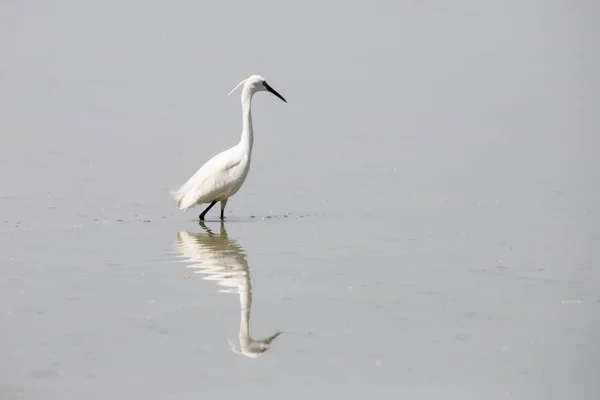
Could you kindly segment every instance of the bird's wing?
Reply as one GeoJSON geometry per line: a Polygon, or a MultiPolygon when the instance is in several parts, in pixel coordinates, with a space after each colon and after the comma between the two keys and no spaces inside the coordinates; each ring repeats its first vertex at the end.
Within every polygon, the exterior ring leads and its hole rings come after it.
{"type": "Polygon", "coordinates": [[[173,194],[180,209],[184,210],[200,201],[210,201],[213,197],[218,196],[220,190],[227,186],[231,172],[243,162],[245,158],[236,156],[235,148],[231,148],[216,155],[208,161],[186,182],[173,194]]]}

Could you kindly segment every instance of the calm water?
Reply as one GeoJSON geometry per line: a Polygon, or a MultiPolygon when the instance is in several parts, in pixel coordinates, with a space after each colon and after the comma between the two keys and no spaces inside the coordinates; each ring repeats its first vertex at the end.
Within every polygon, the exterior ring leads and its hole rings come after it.
{"type": "Polygon", "coordinates": [[[599,8],[593,1],[513,1],[496,3],[423,1],[352,4],[344,2],[287,4],[271,1],[208,4],[188,1],[168,2],[6,1],[0,5],[0,261],[0,399],[98,399],[303,398],[311,394],[329,398],[494,399],[599,399],[600,325],[599,207],[600,59],[597,48],[599,8]],[[185,181],[208,157],[238,142],[241,124],[238,94],[225,96],[242,78],[261,73],[290,103],[260,92],[253,103],[256,140],[251,173],[245,186],[228,204],[227,222],[220,224],[216,208],[203,226],[196,221],[201,208],[179,213],[167,189],[185,181]]]}

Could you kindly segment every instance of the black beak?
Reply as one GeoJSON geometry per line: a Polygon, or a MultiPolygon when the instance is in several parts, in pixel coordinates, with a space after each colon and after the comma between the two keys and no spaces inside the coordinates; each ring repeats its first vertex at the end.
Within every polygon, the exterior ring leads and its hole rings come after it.
{"type": "Polygon", "coordinates": [[[283,101],[287,103],[287,102],[283,96],[282,96],[270,86],[267,82],[263,82],[263,84],[267,90],[276,96],[283,101]]]}

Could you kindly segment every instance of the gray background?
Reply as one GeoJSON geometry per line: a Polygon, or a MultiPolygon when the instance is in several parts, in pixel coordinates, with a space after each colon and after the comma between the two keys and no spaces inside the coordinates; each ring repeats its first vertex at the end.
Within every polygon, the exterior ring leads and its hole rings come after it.
{"type": "MultiPolygon", "coordinates": [[[[596,1],[457,1],[351,2],[35,1],[2,0],[0,7],[0,399],[177,399],[253,397],[302,398],[307,395],[340,398],[384,397],[443,398],[600,399],[600,275],[598,243],[600,96],[599,7],[596,1]],[[263,356],[253,360],[231,351],[227,339],[237,340],[241,308],[236,294],[220,294],[218,285],[185,267],[199,260],[184,257],[176,242],[178,231],[205,232],[194,219],[201,210],[177,211],[167,189],[185,181],[212,155],[238,142],[240,126],[239,92],[225,96],[239,81],[257,72],[290,101],[286,104],[265,93],[256,94],[253,105],[256,140],[251,173],[243,189],[228,203],[227,235],[217,247],[196,245],[197,253],[215,258],[246,254],[253,291],[251,334],[259,339],[284,330],[263,356]]],[[[218,210],[211,212],[207,225],[219,236],[218,210]]]]}

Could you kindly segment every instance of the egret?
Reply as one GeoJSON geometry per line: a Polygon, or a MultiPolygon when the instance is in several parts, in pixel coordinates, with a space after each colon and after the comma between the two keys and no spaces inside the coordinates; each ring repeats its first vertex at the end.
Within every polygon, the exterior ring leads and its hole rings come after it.
{"type": "Polygon", "coordinates": [[[236,193],[242,186],[249,172],[252,151],[254,138],[252,121],[251,106],[252,97],[258,91],[268,91],[287,103],[285,99],[267,83],[265,79],[258,75],[252,75],[238,84],[228,95],[232,93],[243,84],[241,96],[242,110],[242,129],[241,138],[238,144],[218,154],[205,163],[189,180],[171,193],[177,202],[177,207],[183,211],[198,204],[210,204],[199,216],[200,220],[204,220],[206,213],[219,201],[221,206],[220,220],[224,220],[224,212],[228,199],[236,193]]]}

